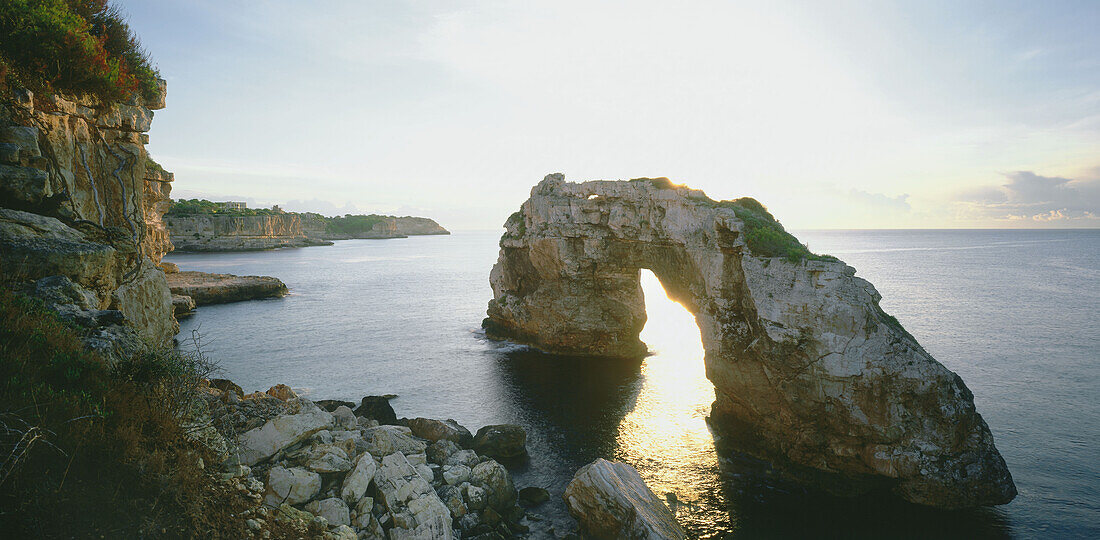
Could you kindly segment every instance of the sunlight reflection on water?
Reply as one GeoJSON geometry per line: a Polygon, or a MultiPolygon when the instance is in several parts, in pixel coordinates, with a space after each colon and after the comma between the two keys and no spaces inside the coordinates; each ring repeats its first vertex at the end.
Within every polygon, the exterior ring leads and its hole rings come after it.
{"type": "Polygon", "coordinates": [[[652,353],[641,366],[642,383],[631,410],[622,420],[618,428],[616,458],[634,465],[655,493],[668,501],[683,524],[699,521],[714,523],[729,518],[724,512],[709,516],[703,509],[711,505],[700,504],[718,489],[712,472],[718,467],[713,438],[705,421],[714,397],[713,387],[706,377],[699,329],[693,316],[681,305],[668,298],[657,277],[650,270],[641,270],[641,283],[645,298],[648,321],[640,336],[652,353]]]}

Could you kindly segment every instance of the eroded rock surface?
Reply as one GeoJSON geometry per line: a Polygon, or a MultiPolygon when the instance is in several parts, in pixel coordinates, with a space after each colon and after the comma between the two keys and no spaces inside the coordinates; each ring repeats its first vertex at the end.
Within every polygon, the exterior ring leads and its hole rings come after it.
{"type": "Polygon", "coordinates": [[[145,148],[154,108],[163,108],[163,95],[148,102],[104,103],[89,98],[79,99],[57,95],[41,96],[8,88],[0,106],[0,284],[31,290],[34,282],[46,278],[66,278],[93,298],[89,305],[50,302],[51,306],[95,327],[89,343],[99,350],[133,349],[143,343],[160,346],[168,342],[178,329],[163,274],[154,266],[169,248],[160,219],[172,176],[160,169],[153,171],[145,148]],[[104,317],[104,311],[121,314],[122,318],[104,317]]]}
{"type": "Polygon", "coordinates": [[[804,481],[835,492],[854,493],[885,486],[911,502],[948,508],[1001,504],[1011,501],[1017,490],[987,426],[975,409],[972,395],[961,379],[930,356],[902,326],[879,307],[880,294],[843,262],[815,257],[765,257],[753,253],[747,242],[754,230],[738,213],[746,210],[735,201],[713,201],[702,192],[669,183],[667,179],[568,183],[558,174],[547,176],[505,225],[499,258],[489,277],[494,294],[485,324],[490,335],[511,338],[556,353],[640,358],[646,351],[638,336],[647,318],[638,276],[641,268],[653,270],[670,296],[693,313],[701,330],[707,375],[716,388],[711,423],[754,442],[748,450],[788,470],[804,481]]]}

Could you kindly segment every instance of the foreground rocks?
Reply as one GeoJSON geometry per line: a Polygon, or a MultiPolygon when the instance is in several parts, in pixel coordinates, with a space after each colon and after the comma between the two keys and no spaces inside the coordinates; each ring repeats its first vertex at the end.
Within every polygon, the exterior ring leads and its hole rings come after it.
{"type": "MultiPolygon", "coordinates": [[[[327,410],[295,394],[290,388],[280,384],[266,391],[247,394],[230,380],[211,380],[204,390],[210,421],[230,449],[222,467],[224,479],[255,501],[256,507],[246,513],[252,533],[261,538],[272,520],[292,524],[306,536],[330,538],[410,539],[499,538],[557,538],[547,522],[517,505],[519,494],[507,469],[495,460],[470,448],[474,437],[456,421],[421,418],[396,420],[410,426],[380,424],[378,419],[356,413],[365,412],[387,419],[392,412],[385,398],[368,397],[355,413],[345,401],[326,401],[327,410]]],[[[535,507],[545,501],[538,489],[529,492],[524,504],[535,507]]],[[[510,426],[511,439],[519,438],[517,426],[510,426]]]]}
{"type": "Polygon", "coordinates": [[[172,294],[189,297],[197,306],[269,298],[279,298],[289,293],[286,285],[279,279],[267,276],[241,276],[190,271],[181,271],[167,275],[167,282],[172,294]]]}
{"type": "Polygon", "coordinates": [[[686,537],[671,511],[648,487],[635,469],[623,463],[599,459],[581,468],[567,487],[563,496],[571,515],[578,520],[582,532],[586,538],[611,540],[624,538],[639,539],[681,539],[686,537]]]}
{"type": "Polygon", "coordinates": [[[1010,474],[963,380],[932,358],[900,324],[879,307],[880,295],[870,283],[854,276],[856,270],[835,259],[812,256],[791,237],[788,253],[754,253],[751,241],[765,233],[778,238],[786,234],[759,203],[750,199],[714,201],[700,191],[673,185],[666,179],[569,183],[554,173],[532,188],[531,197],[506,222],[499,257],[489,276],[494,295],[484,325],[489,335],[509,338],[562,354],[640,358],[647,350],[638,337],[647,319],[638,270],[651,268],[671,296],[693,313],[701,329],[707,375],[717,390],[711,420],[716,429],[741,433],[736,439],[753,443],[742,450],[760,456],[806,484],[845,495],[886,488],[910,502],[946,508],[1004,504],[1017,494],[1010,474]]]}

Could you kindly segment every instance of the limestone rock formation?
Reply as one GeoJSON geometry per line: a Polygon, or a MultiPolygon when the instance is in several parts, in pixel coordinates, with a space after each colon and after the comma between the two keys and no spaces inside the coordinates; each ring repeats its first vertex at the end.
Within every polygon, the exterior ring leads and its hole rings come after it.
{"type": "Polygon", "coordinates": [[[420,235],[447,235],[451,233],[435,221],[431,219],[422,217],[405,216],[395,218],[395,227],[398,234],[409,236],[420,235]]]}
{"type": "Polygon", "coordinates": [[[167,274],[167,282],[172,294],[190,297],[195,306],[268,298],[279,298],[286,295],[288,290],[285,284],[279,279],[268,276],[239,276],[228,274],[217,274],[193,271],[184,271],[167,274]]]}
{"type": "Polygon", "coordinates": [[[638,358],[646,352],[638,336],[646,320],[638,270],[652,269],[670,296],[692,312],[701,330],[707,376],[716,387],[711,419],[717,429],[737,434],[744,447],[810,484],[844,494],[888,487],[907,501],[947,508],[1004,504],[1017,494],[1010,474],[963,380],[926,353],[913,337],[879,307],[880,294],[843,262],[794,250],[786,256],[766,256],[751,249],[763,226],[779,226],[757,202],[711,200],[703,192],[671,184],[667,179],[568,183],[557,173],[533,187],[530,198],[506,222],[499,258],[489,277],[493,291],[485,326],[490,335],[515,339],[555,353],[638,358]]]}
{"type": "Polygon", "coordinates": [[[610,540],[624,538],[639,539],[670,540],[687,538],[670,510],[648,487],[634,468],[620,462],[611,462],[601,458],[579,469],[563,494],[563,498],[571,514],[578,522],[586,538],[610,540]]]}
{"type": "Polygon", "coordinates": [[[332,245],[328,241],[308,236],[303,230],[301,215],[294,213],[245,216],[203,214],[177,216],[168,214],[164,219],[170,234],[171,242],[178,251],[210,252],[233,251],[249,251],[322,245],[332,245]]]}
{"type": "MultiPolygon", "coordinates": [[[[94,297],[92,309],[122,313],[120,324],[106,324],[100,335],[105,346],[130,334],[158,345],[167,342],[178,329],[163,274],[154,266],[169,248],[159,219],[172,176],[159,170],[151,172],[145,146],[154,108],[163,108],[163,95],[144,105],[140,99],[126,103],[102,103],[92,99],[76,99],[60,96],[37,96],[20,90],[0,106],[0,283],[18,287],[50,276],[64,276],[94,297]]],[[[85,309],[68,304],[54,306],[60,311],[85,311],[84,321],[96,319],[85,309]]]]}

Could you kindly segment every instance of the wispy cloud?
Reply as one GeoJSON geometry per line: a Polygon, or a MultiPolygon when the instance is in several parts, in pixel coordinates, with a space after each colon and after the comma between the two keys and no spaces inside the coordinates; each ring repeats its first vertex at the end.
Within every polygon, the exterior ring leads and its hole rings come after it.
{"type": "Polygon", "coordinates": [[[908,201],[910,194],[903,194],[892,197],[881,193],[868,192],[863,190],[851,189],[849,192],[849,197],[859,203],[873,207],[886,208],[907,212],[913,209],[908,201]]]}

